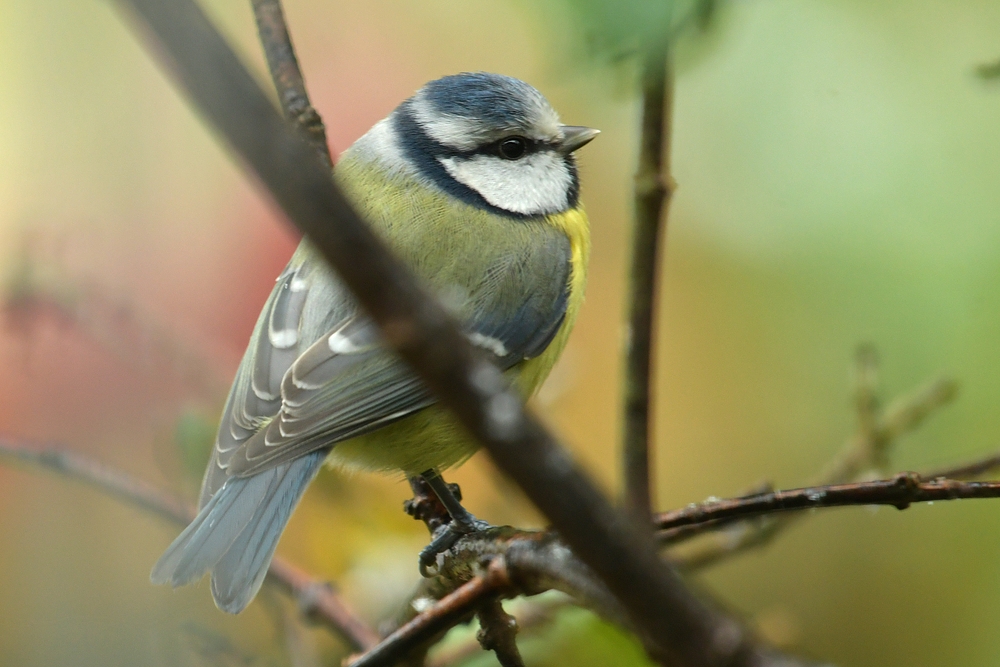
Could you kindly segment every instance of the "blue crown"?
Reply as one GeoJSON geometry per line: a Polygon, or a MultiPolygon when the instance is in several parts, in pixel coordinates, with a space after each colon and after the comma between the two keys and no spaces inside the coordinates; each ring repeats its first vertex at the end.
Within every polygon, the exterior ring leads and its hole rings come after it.
{"type": "Polygon", "coordinates": [[[507,76],[484,72],[474,72],[446,76],[426,84],[424,88],[425,99],[440,113],[481,120],[495,125],[518,124],[529,124],[537,110],[548,105],[543,95],[533,87],[523,81],[507,76]]]}

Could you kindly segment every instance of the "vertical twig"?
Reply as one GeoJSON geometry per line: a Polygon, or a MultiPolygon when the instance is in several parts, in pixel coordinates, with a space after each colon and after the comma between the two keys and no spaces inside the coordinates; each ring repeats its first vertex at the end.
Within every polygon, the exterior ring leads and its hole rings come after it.
{"type": "Polygon", "coordinates": [[[309,142],[321,155],[329,168],[333,166],[322,118],[311,104],[285,21],[280,0],[251,0],[260,39],[284,115],[301,129],[309,142]]]}
{"type": "Polygon", "coordinates": [[[650,449],[651,413],[650,408],[651,386],[654,380],[652,350],[656,293],[659,271],[659,249],[666,224],[665,210],[673,193],[669,160],[673,86],[668,48],[655,48],[646,56],[642,64],[642,112],[638,167],[635,179],[635,211],[629,304],[630,311],[624,406],[623,467],[625,497],[627,504],[645,516],[650,516],[652,508],[650,449]]]}
{"type": "Polygon", "coordinates": [[[518,625],[516,619],[504,610],[500,599],[494,598],[484,603],[477,612],[481,628],[477,634],[477,639],[484,650],[493,651],[501,667],[525,667],[516,643],[516,635],[518,631],[518,625]]]}

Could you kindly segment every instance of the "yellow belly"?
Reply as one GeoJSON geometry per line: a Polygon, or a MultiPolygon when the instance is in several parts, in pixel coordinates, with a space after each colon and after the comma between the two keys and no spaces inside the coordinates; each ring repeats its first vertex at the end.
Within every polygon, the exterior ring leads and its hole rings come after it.
{"type": "MultiPolygon", "coordinates": [[[[443,470],[463,462],[475,452],[478,445],[444,408],[433,406],[404,419],[367,434],[336,444],[327,460],[328,464],[344,468],[377,471],[402,471],[407,475],[416,475],[432,468],[443,470]]],[[[548,222],[567,233],[571,246],[571,272],[566,317],[552,341],[540,356],[519,363],[505,373],[526,399],[540,387],[563,350],[576,319],[583,298],[590,247],[588,222],[582,206],[548,218],[548,222]]]]}

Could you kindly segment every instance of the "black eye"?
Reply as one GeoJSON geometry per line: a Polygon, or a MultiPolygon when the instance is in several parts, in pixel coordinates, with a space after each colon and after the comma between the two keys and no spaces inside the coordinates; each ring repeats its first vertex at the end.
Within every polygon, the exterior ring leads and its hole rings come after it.
{"type": "Polygon", "coordinates": [[[523,156],[527,149],[527,140],[522,137],[515,136],[501,140],[498,146],[500,156],[506,159],[513,160],[517,159],[523,156]]]}

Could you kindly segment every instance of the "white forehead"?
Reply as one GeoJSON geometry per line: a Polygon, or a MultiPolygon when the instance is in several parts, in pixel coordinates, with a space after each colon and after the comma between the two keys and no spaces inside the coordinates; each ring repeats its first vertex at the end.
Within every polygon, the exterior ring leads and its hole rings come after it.
{"type": "Polygon", "coordinates": [[[428,97],[426,91],[421,90],[412,99],[409,108],[411,115],[432,140],[445,146],[461,151],[469,151],[514,134],[521,135],[542,142],[557,141],[562,137],[561,126],[558,115],[541,95],[523,98],[522,113],[508,118],[497,117],[483,118],[445,112],[440,110],[428,97]]]}

